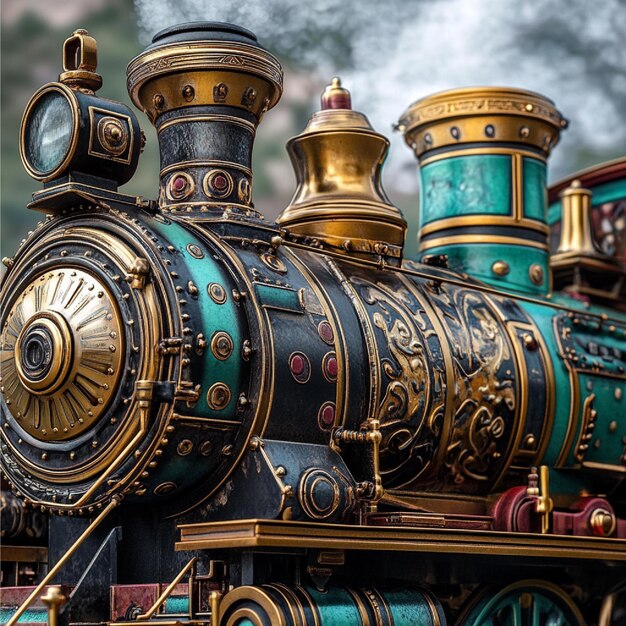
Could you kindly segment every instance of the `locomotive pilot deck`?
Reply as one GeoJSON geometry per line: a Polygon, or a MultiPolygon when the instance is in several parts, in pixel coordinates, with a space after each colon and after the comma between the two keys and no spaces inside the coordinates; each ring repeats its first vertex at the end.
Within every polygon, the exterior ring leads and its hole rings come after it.
{"type": "MultiPolygon", "coordinates": [[[[241,520],[180,525],[180,539],[176,544],[176,551],[187,551],[231,549],[242,550],[259,548],[342,550],[439,553],[522,557],[526,559],[549,560],[552,564],[564,565],[569,561],[600,560],[624,567],[626,563],[626,540],[596,537],[564,536],[545,536],[529,533],[437,528],[412,528],[399,526],[379,527],[278,520],[249,519],[241,520]]],[[[432,524],[433,520],[423,521],[432,524]]]]}

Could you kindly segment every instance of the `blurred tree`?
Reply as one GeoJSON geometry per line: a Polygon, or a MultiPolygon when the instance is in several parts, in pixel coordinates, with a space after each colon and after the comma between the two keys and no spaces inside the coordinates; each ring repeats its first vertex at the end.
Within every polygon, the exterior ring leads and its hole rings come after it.
{"type": "MultiPolygon", "coordinates": [[[[1,224],[2,230],[2,256],[11,256],[27,230],[42,218],[41,214],[24,208],[31,199],[32,192],[40,188],[40,184],[29,177],[23,169],[18,152],[19,130],[22,113],[33,92],[44,83],[56,80],[62,68],[61,50],[63,41],[77,28],[85,28],[97,38],[99,48],[98,71],[103,77],[103,86],[100,93],[104,97],[128,102],[125,80],[125,66],[142,49],[137,37],[136,21],[131,0],[110,0],[68,24],[58,28],[43,20],[39,13],[25,11],[13,24],[2,23],[1,36],[2,99],[1,142],[2,168],[1,172],[2,200],[1,224]]],[[[142,156],[140,167],[132,185],[136,194],[152,195],[158,175],[158,156],[153,144],[142,156]]]]}

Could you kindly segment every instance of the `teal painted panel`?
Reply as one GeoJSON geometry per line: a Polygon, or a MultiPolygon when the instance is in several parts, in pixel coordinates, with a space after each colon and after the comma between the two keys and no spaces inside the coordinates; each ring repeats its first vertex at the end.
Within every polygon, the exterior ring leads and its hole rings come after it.
{"type": "Polygon", "coordinates": [[[443,219],[467,215],[511,215],[511,157],[507,155],[472,155],[445,159],[428,164],[421,168],[421,199],[420,226],[443,219]]]}
{"type": "MultiPolygon", "coordinates": [[[[438,615],[433,615],[431,604],[420,590],[414,589],[400,589],[389,591],[377,591],[389,608],[393,621],[393,626],[433,626],[437,624],[446,625],[437,599],[432,599],[432,605],[439,609],[438,615]]],[[[357,626],[363,623],[358,608],[349,591],[343,588],[333,587],[322,593],[311,587],[306,587],[307,591],[317,606],[321,620],[321,626],[357,626]]]]}
{"type": "Polygon", "coordinates": [[[362,623],[360,619],[357,605],[348,591],[342,588],[336,587],[331,587],[326,591],[322,593],[311,587],[306,587],[306,590],[313,600],[318,610],[321,621],[321,626],[333,625],[334,626],[357,626],[362,623]]]}
{"type": "MultiPolygon", "coordinates": [[[[406,589],[402,589],[396,591],[384,592],[383,595],[389,605],[393,620],[393,626],[433,626],[445,623],[442,619],[438,619],[433,613],[432,607],[422,592],[416,590],[406,589]]],[[[440,609],[438,601],[435,598],[431,599],[433,605],[440,609]]],[[[439,609],[439,618],[443,618],[443,612],[439,609]]]]}
{"type": "Polygon", "coordinates": [[[240,356],[244,337],[244,315],[230,296],[232,288],[232,282],[225,269],[213,258],[205,244],[182,225],[173,221],[166,223],[156,220],[150,220],[149,225],[177,249],[191,276],[198,289],[198,304],[202,317],[205,340],[210,341],[214,333],[220,331],[227,332],[233,341],[234,348],[230,357],[224,360],[217,359],[208,348],[204,353],[204,366],[202,376],[202,387],[199,400],[186,414],[223,419],[233,416],[238,396],[244,385],[240,356]],[[216,412],[207,405],[206,393],[211,386],[218,381],[226,384],[232,390],[231,399],[224,409],[216,412]],[[222,304],[215,303],[208,294],[207,286],[212,283],[217,283],[223,286],[227,294],[227,300],[222,304]],[[204,258],[197,259],[187,251],[187,244],[194,244],[206,252],[204,258]]]}
{"type": "MultiPolygon", "coordinates": [[[[593,187],[592,206],[600,205],[609,202],[614,202],[626,198],[626,179],[621,179],[593,187]]],[[[548,210],[548,223],[552,224],[561,220],[561,203],[558,201],[551,204],[548,210]]]]}
{"type": "Polygon", "coordinates": [[[255,290],[258,298],[262,305],[266,307],[290,311],[297,313],[304,313],[299,300],[298,294],[294,289],[262,284],[255,284],[255,290]]]}
{"type": "Polygon", "coordinates": [[[527,219],[536,220],[544,223],[546,219],[547,201],[546,164],[536,159],[529,157],[523,157],[523,194],[524,216],[527,219]]]}
{"type": "Polygon", "coordinates": [[[189,596],[170,596],[166,601],[165,606],[164,613],[169,614],[184,614],[188,615],[189,609],[189,596]]]}
{"type": "Polygon", "coordinates": [[[455,244],[428,249],[426,254],[446,254],[448,258],[448,264],[450,268],[459,272],[464,272],[490,285],[506,290],[515,291],[535,295],[543,295],[546,290],[548,278],[548,261],[550,255],[545,251],[520,245],[486,244],[455,244]],[[544,270],[544,285],[535,285],[529,278],[529,267],[534,264],[539,264],[544,270]],[[493,273],[492,268],[493,263],[499,260],[509,263],[510,271],[506,276],[499,276],[493,273]]]}
{"type": "Polygon", "coordinates": [[[589,446],[584,458],[585,462],[603,463],[622,467],[621,458],[624,453],[624,446],[623,439],[626,435],[626,397],[626,384],[615,379],[585,374],[578,374],[583,397],[593,393],[595,397],[593,407],[597,412],[595,424],[589,446]],[[616,394],[618,387],[620,392],[616,394]]]}
{"type": "Polygon", "coordinates": [[[548,224],[551,225],[561,220],[561,203],[559,199],[558,201],[553,203],[549,205],[548,210],[548,224]]]}
{"type": "MultiPolygon", "coordinates": [[[[603,361],[603,369],[596,373],[581,371],[575,373],[580,391],[580,404],[574,424],[572,443],[564,463],[569,467],[580,465],[573,456],[579,438],[584,399],[593,393],[595,397],[593,407],[597,414],[592,438],[584,460],[590,462],[619,465],[623,449],[623,438],[626,434],[626,428],[623,417],[626,413],[626,382],[617,380],[612,358],[603,361]],[[609,376],[601,376],[606,372],[609,376]]],[[[540,331],[551,357],[554,375],[555,411],[545,455],[541,463],[553,467],[558,459],[567,436],[570,420],[572,389],[569,370],[561,357],[562,349],[555,334],[554,325],[555,316],[564,314],[561,310],[552,309],[551,302],[574,309],[597,314],[607,312],[604,308],[587,306],[583,303],[561,294],[554,294],[550,301],[544,305],[522,301],[518,304],[532,317],[540,331]]],[[[594,491],[593,476],[584,471],[552,470],[550,479],[552,492],[578,494],[582,488],[594,491]]],[[[618,328],[615,332],[588,333],[576,325],[574,340],[580,350],[591,341],[607,346],[613,346],[625,353],[626,343],[618,328]]],[[[623,315],[613,311],[609,314],[615,319],[624,319],[623,315]]]]}
{"type": "MultiPolygon", "coordinates": [[[[48,613],[46,609],[27,609],[20,617],[17,623],[35,623],[48,624],[48,613]]],[[[0,611],[0,624],[6,624],[15,613],[17,609],[8,609],[2,608],[0,611]]]]}
{"type": "MultiPolygon", "coordinates": [[[[589,406],[595,413],[594,425],[591,431],[586,433],[587,440],[582,442],[587,446],[582,463],[599,463],[622,468],[621,458],[623,454],[623,439],[626,435],[626,424],[622,418],[626,413],[624,394],[626,381],[619,379],[623,376],[624,360],[622,355],[626,354],[626,328],[618,324],[602,323],[596,319],[588,320],[581,316],[581,321],[563,318],[558,327],[559,336],[564,337],[564,347],[560,352],[575,351],[577,361],[571,363],[570,367],[576,367],[572,374],[579,390],[579,405],[575,421],[576,427],[566,462],[567,466],[578,466],[581,461],[576,456],[585,414],[585,402],[592,402],[589,406]]],[[[623,320],[624,316],[614,311],[610,319],[623,320]]]]}

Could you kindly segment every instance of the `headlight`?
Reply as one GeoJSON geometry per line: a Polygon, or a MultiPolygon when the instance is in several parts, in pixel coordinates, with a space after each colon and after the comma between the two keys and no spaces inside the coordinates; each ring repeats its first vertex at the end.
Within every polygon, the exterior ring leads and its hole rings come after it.
{"type": "Polygon", "coordinates": [[[44,87],[35,94],[26,109],[22,122],[21,145],[21,155],[25,166],[30,175],[41,181],[48,181],[61,174],[72,159],[76,148],[79,128],[79,116],[78,105],[73,92],[68,88],[59,84],[52,84],[44,87]]]}

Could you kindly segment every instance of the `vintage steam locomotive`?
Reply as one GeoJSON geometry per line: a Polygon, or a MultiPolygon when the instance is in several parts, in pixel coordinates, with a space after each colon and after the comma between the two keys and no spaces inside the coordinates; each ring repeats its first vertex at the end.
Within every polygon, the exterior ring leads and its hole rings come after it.
{"type": "MultiPolygon", "coordinates": [[[[7,265],[2,288],[2,469],[7,483],[2,510],[5,539],[19,552],[25,529],[47,549],[48,575],[32,571],[40,586],[3,588],[4,620],[57,623],[210,624],[214,626],[395,625],[606,626],[626,621],[626,397],[626,271],[617,231],[610,251],[596,247],[592,231],[592,192],[575,179],[562,189],[558,249],[550,253],[545,161],[567,123],[550,101],[535,93],[505,88],[459,89],[414,102],[397,125],[421,163],[420,258],[403,256],[406,220],[381,189],[381,169],[389,144],[350,103],[350,94],[334,78],[307,127],[287,144],[299,185],[276,224],[266,221],[251,203],[251,153],[257,124],[282,95],[282,66],[249,32],[230,24],[192,23],[166,29],[127,68],[129,94],[157,128],[161,158],[159,202],[118,192],[134,173],[143,144],[137,117],[128,107],[94,95],[102,82],[96,71],[96,41],[78,30],[64,43],[64,72],[33,95],[23,117],[20,151],[25,168],[44,185],[28,207],[47,214],[7,265]]],[[[626,159],[596,171],[594,191],[615,204],[626,199],[626,159]]]]}

